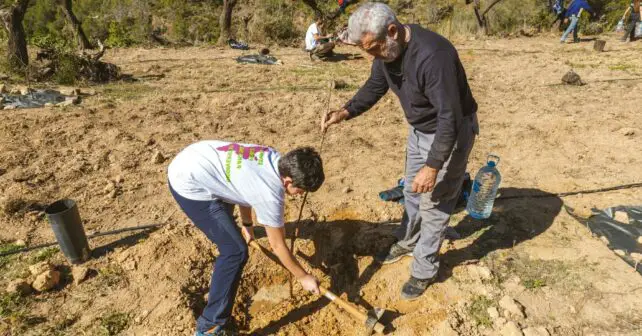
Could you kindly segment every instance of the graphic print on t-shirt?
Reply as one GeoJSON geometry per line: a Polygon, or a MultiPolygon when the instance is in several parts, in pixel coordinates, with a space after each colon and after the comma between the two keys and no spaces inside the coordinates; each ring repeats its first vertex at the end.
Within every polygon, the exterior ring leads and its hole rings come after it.
{"type": "Polygon", "coordinates": [[[241,169],[244,160],[256,161],[259,166],[263,166],[264,153],[270,151],[270,147],[262,146],[255,146],[247,147],[236,143],[232,143],[228,145],[215,148],[219,151],[227,152],[225,167],[225,174],[227,182],[231,182],[231,169],[233,154],[237,154],[236,170],[241,169]]]}

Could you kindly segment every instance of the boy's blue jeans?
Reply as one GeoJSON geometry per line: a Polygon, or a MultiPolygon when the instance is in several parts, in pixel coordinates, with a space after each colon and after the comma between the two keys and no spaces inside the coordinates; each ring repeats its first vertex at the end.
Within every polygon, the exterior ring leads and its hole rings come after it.
{"type": "Polygon", "coordinates": [[[212,274],[207,305],[197,321],[197,330],[204,333],[219,325],[225,325],[230,318],[236,294],[240,281],[243,269],[248,259],[248,248],[237,227],[233,218],[234,205],[217,200],[211,201],[198,201],[186,199],[178,194],[170,185],[170,190],[174,198],[184,212],[190,219],[217,247],[220,253],[214,264],[214,270],[212,274]]]}
{"type": "Polygon", "coordinates": [[[579,40],[578,36],[579,26],[579,17],[578,17],[574,15],[570,17],[570,23],[566,30],[563,34],[561,38],[561,42],[565,42],[567,38],[571,31],[573,31],[573,36],[575,43],[579,40]]]}

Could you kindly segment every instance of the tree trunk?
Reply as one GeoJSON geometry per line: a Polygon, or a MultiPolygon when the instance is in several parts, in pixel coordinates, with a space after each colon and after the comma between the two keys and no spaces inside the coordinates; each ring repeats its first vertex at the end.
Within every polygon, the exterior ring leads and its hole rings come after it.
{"type": "Polygon", "coordinates": [[[225,44],[230,38],[230,34],[232,19],[232,14],[234,6],[237,4],[237,0],[224,0],[223,9],[220,18],[220,25],[221,29],[218,44],[221,45],[225,44]]]}
{"type": "Polygon", "coordinates": [[[7,56],[10,66],[14,69],[19,69],[27,66],[29,62],[25,32],[22,23],[28,6],[29,0],[15,0],[14,4],[7,9],[0,10],[0,18],[3,22],[3,24],[8,36],[8,43],[7,56]]]}
{"type": "Polygon", "coordinates": [[[481,14],[480,11],[481,7],[480,0],[474,0],[474,12],[480,29],[483,29],[485,34],[488,35],[490,34],[490,29],[488,23],[487,17],[487,13],[497,4],[503,0],[494,0],[481,14]]]}
{"type": "Polygon", "coordinates": [[[307,5],[314,11],[316,15],[321,16],[323,16],[323,13],[318,6],[316,2],[316,0],[302,0],[303,3],[307,5]]]}
{"type": "Polygon", "coordinates": [[[81,51],[85,49],[93,49],[93,47],[86,36],[82,28],[81,22],[78,19],[73,12],[72,7],[72,0],[59,0],[59,4],[63,10],[73,29],[78,43],[78,47],[81,51]]]}

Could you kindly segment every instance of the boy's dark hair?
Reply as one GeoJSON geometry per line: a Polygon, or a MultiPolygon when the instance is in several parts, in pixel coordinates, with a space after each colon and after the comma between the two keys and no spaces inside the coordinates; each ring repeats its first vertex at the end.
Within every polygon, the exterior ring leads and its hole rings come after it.
{"type": "Polygon", "coordinates": [[[283,177],[290,177],[293,181],[293,186],[307,191],[314,192],[318,190],[323,183],[325,178],[323,170],[322,160],[319,154],[311,147],[302,147],[293,150],[285,154],[280,160],[278,164],[279,173],[283,177]]]}

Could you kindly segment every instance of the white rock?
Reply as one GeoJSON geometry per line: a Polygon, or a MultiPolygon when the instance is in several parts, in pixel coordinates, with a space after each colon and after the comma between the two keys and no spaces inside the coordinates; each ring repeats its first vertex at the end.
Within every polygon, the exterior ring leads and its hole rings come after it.
{"type": "Polygon", "coordinates": [[[26,242],[23,240],[21,239],[14,241],[14,245],[21,247],[25,247],[26,246],[26,242]]]}
{"type": "Polygon", "coordinates": [[[515,322],[511,321],[507,322],[501,330],[501,332],[500,332],[502,336],[525,336],[515,322]]]}
{"type": "Polygon", "coordinates": [[[546,328],[542,327],[529,327],[522,330],[524,336],[550,336],[550,335],[546,328]]]}
{"type": "Polygon", "coordinates": [[[71,96],[76,96],[80,94],[81,92],[81,90],[77,88],[72,88],[66,87],[64,88],[60,88],[59,91],[62,95],[71,96]]]}
{"type": "Polygon", "coordinates": [[[523,318],[526,317],[524,313],[524,307],[520,303],[516,301],[512,298],[506,294],[499,302],[500,307],[504,309],[508,314],[506,315],[514,317],[523,318]]]}
{"type": "Polygon", "coordinates": [[[83,282],[87,277],[89,273],[89,269],[87,267],[77,266],[72,268],[72,276],[75,284],[77,285],[83,282]]]}
{"type": "Polygon", "coordinates": [[[490,317],[494,320],[500,317],[500,315],[498,309],[495,307],[489,307],[488,306],[487,311],[490,317]]]}
{"type": "Polygon", "coordinates": [[[619,222],[625,224],[629,224],[629,217],[627,212],[621,211],[616,211],[614,215],[614,219],[619,222]]]}
{"type": "Polygon", "coordinates": [[[43,292],[51,289],[57,285],[60,281],[60,272],[53,270],[49,270],[37,276],[33,283],[32,282],[32,287],[39,292],[43,292]]]}
{"type": "Polygon", "coordinates": [[[20,295],[25,295],[30,293],[32,289],[30,285],[25,280],[21,279],[10,281],[6,288],[6,292],[10,294],[14,294],[16,293],[20,295]]]}
{"type": "Polygon", "coordinates": [[[28,87],[22,87],[18,90],[20,90],[20,94],[23,95],[27,95],[33,92],[34,92],[34,90],[28,87]]]}
{"type": "Polygon", "coordinates": [[[4,106],[3,109],[4,110],[11,110],[16,109],[16,106],[14,105],[6,105],[8,106],[4,106]]]}
{"type": "Polygon", "coordinates": [[[488,280],[492,279],[492,273],[490,269],[488,267],[476,265],[469,265],[468,268],[469,274],[474,278],[480,280],[488,280]]]}
{"type": "Polygon", "coordinates": [[[636,252],[630,254],[630,255],[633,260],[637,262],[642,262],[642,254],[638,253],[634,253],[636,252]]]}
{"type": "Polygon", "coordinates": [[[29,270],[31,274],[36,276],[50,270],[53,270],[53,266],[48,262],[44,261],[39,263],[29,266],[29,270]]]}

